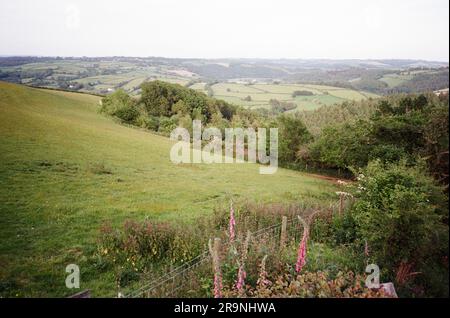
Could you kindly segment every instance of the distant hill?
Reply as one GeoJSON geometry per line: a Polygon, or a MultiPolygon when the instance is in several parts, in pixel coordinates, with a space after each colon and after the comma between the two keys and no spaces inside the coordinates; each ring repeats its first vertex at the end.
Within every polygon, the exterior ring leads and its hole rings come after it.
{"type": "Polygon", "coordinates": [[[400,91],[411,92],[420,92],[424,90],[435,90],[448,87],[448,62],[391,59],[371,60],[293,59],[174,59],[158,57],[78,57],[20,57],[0,57],[0,80],[40,87],[50,87],[76,91],[94,92],[100,94],[107,94],[119,88],[136,95],[140,94],[140,84],[145,81],[160,80],[188,86],[198,83],[208,83],[213,84],[219,82],[252,83],[319,84],[371,92],[377,94],[387,94],[400,91]],[[401,87],[393,90],[394,85],[401,87]]]}

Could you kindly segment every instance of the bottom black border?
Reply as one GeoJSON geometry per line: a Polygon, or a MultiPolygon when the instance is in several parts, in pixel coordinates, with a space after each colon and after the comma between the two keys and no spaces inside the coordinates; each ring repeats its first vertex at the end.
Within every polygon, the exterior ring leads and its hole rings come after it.
{"type": "Polygon", "coordinates": [[[126,316],[131,318],[130,314],[137,313],[141,316],[150,317],[165,315],[176,316],[190,316],[205,317],[231,315],[281,315],[285,317],[305,317],[311,313],[343,314],[358,317],[377,316],[391,316],[394,310],[399,311],[402,315],[410,313],[417,314],[430,314],[436,310],[442,311],[443,307],[448,305],[448,299],[301,299],[297,298],[285,299],[42,299],[32,298],[30,299],[0,299],[0,304],[2,313],[8,306],[15,313],[26,311],[36,314],[44,314],[48,316],[54,314],[59,317],[64,316],[71,316],[84,317],[96,310],[103,315],[126,316]],[[183,305],[183,312],[175,312],[176,305],[183,305]],[[187,307],[198,310],[197,312],[186,312],[187,307]],[[208,306],[205,314],[198,305],[204,306],[208,306]]]}

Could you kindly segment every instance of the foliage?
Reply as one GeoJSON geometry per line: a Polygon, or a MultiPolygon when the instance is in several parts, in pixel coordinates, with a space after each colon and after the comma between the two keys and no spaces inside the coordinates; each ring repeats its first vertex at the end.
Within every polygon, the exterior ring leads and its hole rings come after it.
{"type": "Polygon", "coordinates": [[[323,128],[319,136],[296,156],[314,165],[318,164],[322,167],[344,169],[365,167],[369,161],[378,159],[385,163],[396,162],[405,158],[410,164],[414,164],[419,158],[426,158],[429,169],[442,182],[448,181],[448,175],[446,171],[448,167],[448,118],[448,100],[442,99],[432,95],[417,95],[388,97],[379,101],[377,108],[368,119],[362,119],[355,121],[333,124],[323,128]]]}
{"type": "Polygon", "coordinates": [[[98,256],[103,260],[113,265],[116,271],[117,278],[122,286],[124,283],[123,278],[131,272],[140,273],[147,272],[156,265],[161,263],[178,264],[189,261],[200,253],[204,245],[201,240],[198,240],[194,232],[165,223],[153,223],[147,222],[139,223],[129,220],[124,223],[123,231],[114,230],[110,225],[106,224],[102,226],[98,246],[98,256]]]}
{"type": "Polygon", "coordinates": [[[382,290],[373,290],[369,289],[364,286],[364,276],[356,275],[352,272],[340,272],[332,279],[328,272],[319,271],[317,272],[306,272],[295,276],[288,273],[278,275],[272,281],[267,280],[265,285],[254,286],[247,286],[246,295],[237,295],[235,290],[228,290],[224,293],[226,297],[234,297],[238,296],[245,297],[270,298],[284,298],[291,297],[310,298],[314,297],[323,298],[388,298],[389,296],[382,290]]]}
{"type": "Polygon", "coordinates": [[[441,258],[448,257],[448,225],[443,222],[448,219],[447,198],[443,193],[441,187],[435,185],[435,181],[425,173],[421,166],[409,167],[405,163],[393,164],[382,164],[379,160],[370,163],[367,168],[361,170],[358,179],[358,199],[352,208],[350,216],[353,220],[356,238],[355,243],[362,244],[365,240],[370,248],[373,261],[393,273],[402,262],[413,263],[416,269],[427,271],[425,261],[434,260],[439,263],[441,258]]]}
{"type": "Polygon", "coordinates": [[[364,121],[360,121],[352,124],[345,124],[327,127],[323,131],[321,136],[309,146],[311,161],[334,168],[345,169],[350,166],[355,166],[359,167],[363,166],[367,163],[371,149],[370,138],[368,134],[371,128],[370,124],[364,121]]]}
{"type": "Polygon", "coordinates": [[[306,127],[301,120],[290,116],[283,115],[277,118],[278,129],[279,147],[278,149],[279,153],[279,159],[280,163],[284,164],[291,163],[296,161],[296,155],[302,145],[303,145],[310,141],[312,138],[306,127]]]}
{"type": "Polygon", "coordinates": [[[154,116],[165,116],[169,117],[178,113],[190,115],[193,119],[203,119],[208,122],[214,113],[221,112],[224,117],[231,118],[233,113],[233,108],[224,102],[208,97],[203,94],[196,91],[177,84],[173,84],[160,81],[154,81],[150,82],[146,82],[141,85],[142,92],[140,101],[144,106],[148,114],[154,116]]]}
{"type": "Polygon", "coordinates": [[[315,204],[329,200],[334,186],[327,181],[287,170],[280,170],[269,178],[259,174],[257,165],[174,165],[167,158],[173,143],[166,138],[121,125],[97,112],[100,98],[92,95],[30,88],[26,86],[0,82],[0,146],[1,150],[0,181],[1,220],[0,231],[2,250],[0,272],[1,296],[52,297],[64,297],[74,293],[64,286],[66,264],[78,264],[82,271],[81,288],[89,288],[96,297],[117,297],[111,266],[106,267],[94,255],[99,226],[109,220],[114,228],[120,228],[124,221],[131,218],[139,222],[147,218],[153,222],[177,223],[181,218],[185,227],[197,228],[196,221],[204,215],[208,215],[231,195],[261,204],[269,202],[284,202],[288,204],[300,199],[315,204]]]}
{"type": "Polygon", "coordinates": [[[101,112],[109,115],[117,117],[124,122],[129,123],[134,123],[139,115],[139,111],[136,106],[136,102],[126,93],[122,90],[117,90],[117,91],[107,96],[102,99],[102,105],[100,109],[101,112]]]}

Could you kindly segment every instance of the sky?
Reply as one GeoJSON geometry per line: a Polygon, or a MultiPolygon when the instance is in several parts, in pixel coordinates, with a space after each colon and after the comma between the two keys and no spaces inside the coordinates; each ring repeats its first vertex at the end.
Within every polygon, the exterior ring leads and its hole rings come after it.
{"type": "Polygon", "coordinates": [[[100,0],[16,0],[12,1],[0,0],[0,55],[79,56],[152,56],[196,58],[307,58],[358,59],[419,59],[449,62],[449,0],[443,0],[219,0],[132,0],[122,1],[100,0]]]}

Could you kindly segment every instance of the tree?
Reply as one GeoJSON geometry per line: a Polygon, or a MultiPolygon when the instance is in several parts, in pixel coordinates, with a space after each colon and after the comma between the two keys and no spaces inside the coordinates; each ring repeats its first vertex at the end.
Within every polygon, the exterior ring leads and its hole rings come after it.
{"type": "Polygon", "coordinates": [[[128,123],[132,123],[136,120],[140,113],[137,107],[135,100],[129,96],[126,92],[120,89],[102,99],[102,106],[100,111],[109,115],[118,117],[123,121],[128,123]]]}
{"type": "Polygon", "coordinates": [[[350,167],[363,167],[367,164],[372,147],[370,135],[371,123],[362,120],[352,124],[341,124],[330,126],[324,129],[319,138],[310,145],[310,154],[313,160],[329,168],[346,169],[350,167]]]}
{"type": "Polygon", "coordinates": [[[280,163],[292,163],[297,161],[296,153],[300,150],[301,146],[309,142],[312,138],[306,127],[300,119],[291,116],[283,115],[278,118],[277,123],[278,128],[279,150],[279,157],[280,163]]]}

